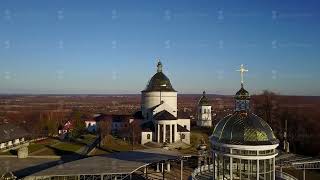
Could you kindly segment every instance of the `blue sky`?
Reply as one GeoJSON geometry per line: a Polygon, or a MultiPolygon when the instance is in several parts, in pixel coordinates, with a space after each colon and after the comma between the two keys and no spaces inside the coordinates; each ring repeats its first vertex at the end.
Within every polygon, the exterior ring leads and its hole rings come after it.
{"type": "Polygon", "coordinates": [[[265,1],[205,0],[193,1],[181,0],[177,1],[155,0],[120,0],[112,1],[32,0],[23,1],[13,0],[1,0],[0,7],[0,93],[129,93],[139,93],[156,70],[155,66],[157,57],[162,58],[165,73],[169,76],[175,89],[182,93],[201,93],[203,89],[209,93],[232,94],[240,88],[240,75],[235,70],[243,63],[249,70],[245,79],[247,89],[253,94],[268,89],[282,94],[301,95],[320,95],[319,71],[320,43],[320,1],[265,1]]]}

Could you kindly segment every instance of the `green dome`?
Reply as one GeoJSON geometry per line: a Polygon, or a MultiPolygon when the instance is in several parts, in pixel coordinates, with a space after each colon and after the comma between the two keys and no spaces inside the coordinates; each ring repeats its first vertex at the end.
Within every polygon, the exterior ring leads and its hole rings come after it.
{"type": "Polygon", "coordinates": [[[212,137],[215,142],[226,144],[245,145],[270,145],[279,143],[274,134],[271,128],[263,119],[252,113],[249,113],[236,111],[232,115],[228,115],[217,124],[214,129],[212,137]]]}
{"type": "Polygon", "coordinates": [[[198,103],[199,106],[210,106],[210,104],[208,98],[206,96],[206,92],[204,91],[203,90],[203,94],[198,103]]]}
{"type": "Polygon", "coordinates": [[[144,92],[159,91],[172,92],[176,92],[173,88],[169,79],[162,71],[162,66],[161,62],[158,62],[157,69],[158,67],[157,72],[150,80],[144,92]]]}

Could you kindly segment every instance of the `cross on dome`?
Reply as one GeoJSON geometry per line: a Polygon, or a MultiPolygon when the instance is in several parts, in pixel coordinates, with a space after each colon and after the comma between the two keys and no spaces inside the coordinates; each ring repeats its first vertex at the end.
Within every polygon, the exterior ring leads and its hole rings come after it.
{"type": "Polygon", "coordinates": [[[158,60],[157,67],[157,72],[162,72],[162,68],[163,66],[160,60],[160,58],[156,59],[158,60]]]}
{"type": "Polygon", "coordinates": [[[244,73],[249,71],[243,67],[245,66],[242,64],[241,63],[240,69],[236,71],[240,72],[241,78],[241,83],[242,87],[244,83],[244,73]]]}

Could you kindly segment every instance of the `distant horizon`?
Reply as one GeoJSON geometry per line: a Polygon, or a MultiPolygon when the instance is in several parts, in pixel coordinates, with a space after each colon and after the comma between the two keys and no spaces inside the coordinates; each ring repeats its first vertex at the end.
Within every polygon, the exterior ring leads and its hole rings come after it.
{"type": "MultiPolygon", "coordinates": [[[[136,94],[132,93],[124,94],[111,94],[113,93],[107,94],[80,94],[82,93],[76,94],[40,94],[42,93],[34,94],[30,94],[24,93],[18,94],[0,93],[0,96],[127,96],[125,95],[132,96],[141,96],[141,94],[137,93],[136,94]]],[[[283,96],[287,96],[304,97],[320,97],[320,96],[316,95],[289,95],[277,94],[276,95],[283,96]]],[[[234,96],[234,94],[215,94],[207,93],[207,95],[212,96],[234,96]]],[[[178,93],[178,95],[195,95],[200,96],[203,94],[201,93],[178,93]]],[[[252,96],[261,95],[263,94],[250,94],[252,96]]]]}

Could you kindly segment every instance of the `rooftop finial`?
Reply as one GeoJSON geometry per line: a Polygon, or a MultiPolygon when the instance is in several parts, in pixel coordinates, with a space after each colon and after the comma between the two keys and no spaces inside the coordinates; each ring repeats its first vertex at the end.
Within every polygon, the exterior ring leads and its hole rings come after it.
{"type": "Polygon", "coordinates": [[[162,72],[162,67],[163,67],[161,62],[160,59],[161,58],[156,59],[158,60],[157,67],[157,72],[162,72]]]}
{"type": "Polygon", "coordinates": [[[207,95],[206,94],[206,91],[203,91],[203,96],[207,95]]]}
{"type": "Polygon", "coordinates": [[[244,79],[244,73],[249,71],[243,67],[245,66],[242,64],[241,63],[240,69],[236,71],[240,72],[241,78],[241,86],[243,89],[244,79]]]}

